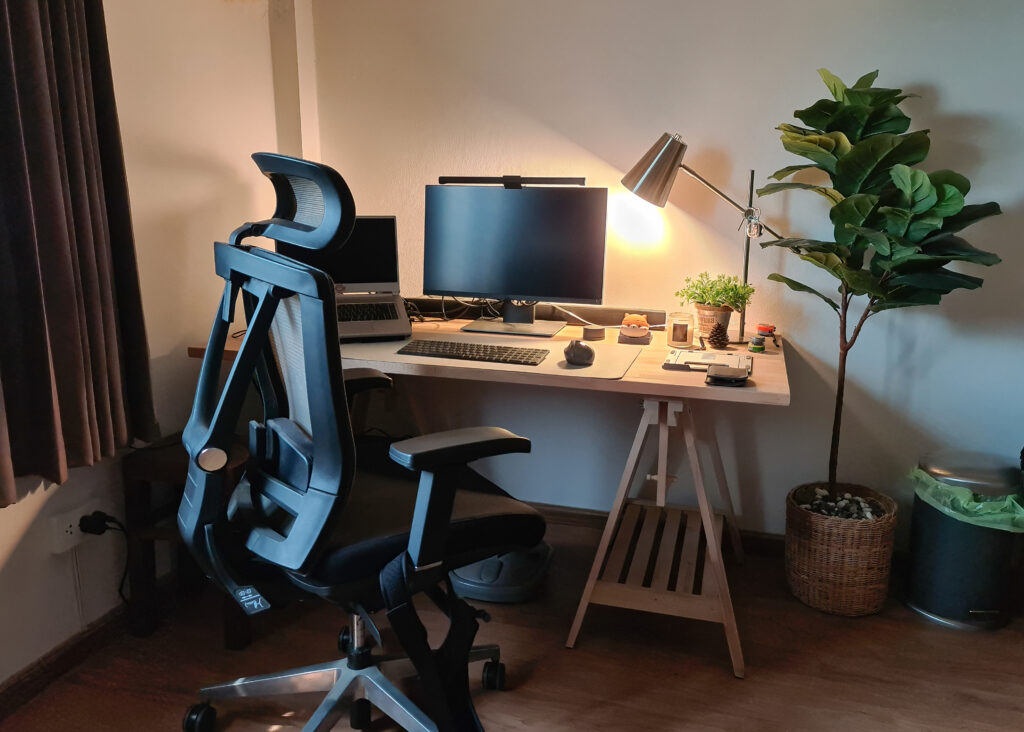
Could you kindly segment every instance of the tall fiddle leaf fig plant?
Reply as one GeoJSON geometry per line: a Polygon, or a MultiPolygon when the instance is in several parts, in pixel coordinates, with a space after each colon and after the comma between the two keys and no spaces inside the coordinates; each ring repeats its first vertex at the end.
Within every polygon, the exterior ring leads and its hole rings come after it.
{"type": "Polygon", "coordinates": [[[824,68],[818,72],[833,96],[793,113],[802,125],[780,124],[782,147],[810,162],[783,168],[770,177],[782,181],[802,171],[815,171],[821,182],[775,182],[758,189],[759,197],[794,189],[811,191],[829,200],[834,242],[791,237],[761,244],[789,249],[805,261],[828,272],[838,280],[838,293],[835,297],[776,273],[768,277],[797,291],[814,294],[839,315],[839,349],[836,398],[829,464],[829,488],[835,490],[847,357],[868,319],[883,311],[898,308],[938,304],[942,296],[956,289],[977,289],[983,280],[948,268],[955,261],[991,266],[1001,261],[997,255],[977,249],[956,234],[982,218],[1001,213],[997,203],[965,204],[970,185],[966,177],[948,169],[927,173],[914,167],[924,161],[929,151],[928,129],[908,132],[911,121],[898,107],[907,96],[901,90],[874,87],[878,71],[866,74],[849,87],[824,68]],[[849,312],[855,298],[865,306],[859,315],[849,312]]]}

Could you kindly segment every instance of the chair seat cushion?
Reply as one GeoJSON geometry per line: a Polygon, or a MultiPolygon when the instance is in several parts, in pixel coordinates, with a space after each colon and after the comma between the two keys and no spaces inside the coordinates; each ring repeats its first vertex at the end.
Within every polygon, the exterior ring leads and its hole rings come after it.
{"type": "MultiPolygon", "coordinates": [[[[327,549],[321,559],[305,577],[305,582],[325,586],[337,586],[376,578],[382,568],[407,548],[417,490],[417,474],[395,467],[374,466],[359,471],[327,549]]],[[[462,467],[445,477],[455,481],[457,487],[452,517],[446,544],[445,563],[448,569],[457,568],[502,552],[533,547],[543,539],[546,522],[536,510],[512,498],[470,468],[462,467]]]]}

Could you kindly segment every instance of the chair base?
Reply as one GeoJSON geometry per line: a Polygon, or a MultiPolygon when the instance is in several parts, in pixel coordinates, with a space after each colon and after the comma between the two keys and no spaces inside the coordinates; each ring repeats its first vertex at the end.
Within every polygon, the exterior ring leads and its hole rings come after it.
{"type": "MultiPolygon", "coordinates": [[[[403,656],[371,657],[370,664],[362,668],[351,668],[347,658],[321,664],[264,675],[243,677],[231,682],[206,687],[200,690],[200,697],[205,701],[223,699],[258,698],[316,692],[326,692],[326,696],[301,732],[324,732],[333,729],[354,699],[363,697],[408,732],[437,732],[437,725],[395,686],[392,680],[407,678],[417,675],[411,660],[403,656]]],[[[498,645],[484,645],[471,648],[468,661],[498,661],[501,655],[498,645]]]]}

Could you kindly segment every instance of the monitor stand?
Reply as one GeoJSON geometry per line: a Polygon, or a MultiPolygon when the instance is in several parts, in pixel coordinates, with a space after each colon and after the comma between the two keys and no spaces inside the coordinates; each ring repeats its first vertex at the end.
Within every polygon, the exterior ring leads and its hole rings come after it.
{"type": "Polygon", "coordinates": [[[518,335],[538,337],[551,337],[558,333],[567,325],[566,321],[558,321],[534,320],[534,305],[518,305],[511,302],[504,302],[502,319],[479,318],[462,327],[461,331],[508,335],[518,335]]]}

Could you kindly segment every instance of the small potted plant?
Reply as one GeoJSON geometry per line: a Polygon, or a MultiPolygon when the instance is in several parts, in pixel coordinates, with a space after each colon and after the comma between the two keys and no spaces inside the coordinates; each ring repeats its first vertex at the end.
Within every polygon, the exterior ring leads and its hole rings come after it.
{"type": "Polygon", "coordinates": [[[994,266],[1000,257],[972,246],[956,234],[982,218],[1001,213],[997,203],[964,204],[971,183],[962,175],[946,169],[927,173],[913,167],[926,159],[930,144],[927,130],[908,132],[910,120],[898,107],[906,97],[901,90],[873,87],[878,71],[864,75],[851,87],[823,68],[820,75],[833,96],[793,113],[804,125],[781,124],[783,148],[810,161],[783,168],[770,177],[780,181],[799,171],[816,171],[822,182],[777,182],[760,188],[760,196],[793,189],[809,190],[829,200],[834,242],[793,237],[761,244],[785,248],[838,280],[837,295],[827,294],[777,273],[768,276],[793,290],[813,294],[835,312],[838,318],[838,361],[835,403],[827,482],[795,487],[787,497],[786,578],[797,599],[824,611],[847,615],[862,615],[880,611],[887,595],[896,507],[891,499],[866,487],[836,482],[847,358],[869,318],[893,309],[936,304],[953,289],[977,289],[982,279],[947,268],[952,261],[994,266]],[[850,311],[858,299],[865,307],[859,314],[850,311]]]}
{"type": "Polygon", "coordinates": [[[727,332],[731,314],[734,310],[741,311],[748,305],[755,290],[748,284],[740,282],[739,277],[722,275],[712,278],[708,272],[702,272],[696,278],[686,277],[683,287],[674,294],[681,299],[681,306],[692,302],[697,309],[699,329],[703,335],[709,336],[717,323],[727,332]]]}

